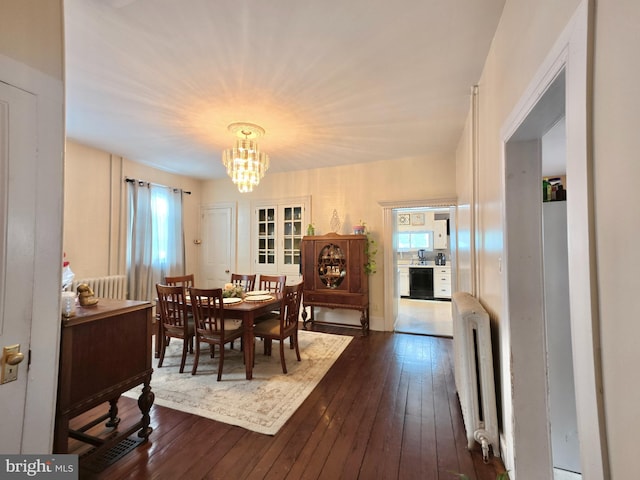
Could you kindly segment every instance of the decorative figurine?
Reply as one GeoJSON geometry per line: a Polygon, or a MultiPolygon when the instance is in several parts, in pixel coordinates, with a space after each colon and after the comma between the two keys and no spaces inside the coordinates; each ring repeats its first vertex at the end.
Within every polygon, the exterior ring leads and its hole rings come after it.
{"type": "Polygon", "coordinates": [[[87,307],[96,305],[98,302],[98,298],[95,297],[93,291],[89,285],[83,283],[77,286],[77,290],[80,306],[87,307]]]}

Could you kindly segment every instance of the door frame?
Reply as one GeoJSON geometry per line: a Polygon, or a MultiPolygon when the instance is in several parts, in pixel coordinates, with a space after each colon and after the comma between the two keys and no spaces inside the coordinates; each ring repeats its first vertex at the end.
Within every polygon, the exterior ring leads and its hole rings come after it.
{"type": "MultiPolygon", "coordinates": [[[[532,295],[531,282],[542,277],[539,262],[528,261],[529,267],[536,270],[523,270],[524,255],[518,255],[527,244],[533,250],[540,241],[540,229],[520,236],[517,229],[522,228],[509,212],[523,208],[530,199],[522,198],[535,180],[537,193],[536,199],[541,201],[541,176],[534,170],[540,148],[535,140],[511,142],[513,136],[562,71],[566,78],[567,178],[571,192],[567,198],[570,301],[574,372],[582,473],[585,478],[609,478],[601,368],[594,228],[591,116],[591,50],[593,7],[592,0],[583,0],[550,52],[501,130],[502,150],[502,192],[505,269],[503,284],[504,297],[500,336],[502,363],[511,369],[503,374],[503,418],[511,424],[503,427],[511,437],[501,442],[509,451],[505,453],[505,461],[515,461],[506,467],[524,478],[551,471],[550,429],[548,412],[545,348],[538,337],[544,334],[544,325],[536,324],[526,328],[523,318],[544,320],[543,316],[527,311],[540,303],[541,293],[532,295]],[[526,169],[509,169],[509,163],[515,158],[530,163],[531,169],[528,174],[513,175],[526,169]],[[518,189],[517,182],[528,187],[518,189]]],[[[540,217],[540,204],[532,214],[540,217]]]]}
{"type": "Polygon", "coordinates": [[[30,348],[30,365],[21,364],[21,374],[27,374],[28,383],[22,437],[21,452],[27,454],[39,454],[52,451],[57,389],[59,346],[61,326],[60,317],[60,296],[62,265],[64,158],[64,82],[0,53],[0,81],[36,95],[37,109],[36,127],[37,131],[37,174],[24,188],[31,188],[36,198],[35,218],[29,220],[35,227],[36,251],[32,261],[34,282],[32,287],[36,293],[30,306],[32,318],[30,348]]]}
{"type": "MultiPolygon", "coordinates": [[[[418,200],[392,201],[378,202],[382,208],[383,222],[383,243],[386,247],[383,251],[384,276],[383,280],[384,302],[384,312],[383,327],[384,331],[394,331],[398,310],[396,300],[398,296],[396,278],[397,265],[394,244],[394,237],[395,225],[394,210],[401,208],[415,208],[419,207],[432,208],[453,208],[454,213],[457,206],[457,197],[446,197],[418,200]]],[[[454,289],[454,280],[457,276],[453,274],[457,264],[455,260],[457,254],[453,252],[457,245],[452,237],[451,241],[452,271],[452,293],[454,289]]],[[[455,232],[456,216],[452,214],[450,231],[455,232]]]]}

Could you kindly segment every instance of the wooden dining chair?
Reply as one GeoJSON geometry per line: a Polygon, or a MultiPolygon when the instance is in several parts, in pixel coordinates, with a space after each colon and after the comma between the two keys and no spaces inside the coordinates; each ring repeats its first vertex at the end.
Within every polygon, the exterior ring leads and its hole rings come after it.
{"type": "Polygon", "coordinates": [[[213,359],[216,344],[220,347],[220,353],[218,363],[217,381],[221,380],[224,361],[224,345],[242,337],[244,329],[242,320],[224,319],[224,306],[221,288],[213,289],[207,289],[189,288],[191,304],[195,325],[195,356],[191,374],[196,375],[200,354],[200,343],[206,343],[210,345],[211,356],[213,359]]]}
{"type": "Polygon", "coordinates": [[[173,276],[165,276],[165,284],[172,286],[182,286],[185,290],[185,294],[188,293],[188,289],[194,286],[194,274],[185,274],[187,275],[173,276]]]}
{"type": "Polygon", "coordinates": [[[272,293],[279,293],[283,291],[286,284],[286,275],[260,275],[260,279],[259,283],[258,290],[268,291],[272,293]]]}
{"type": "Polygon", "coordinates": [[[156,284],[156,288],[158,297],[157,306],[159,310],[161,326],[160,330],[164,340],[160,342],[160,354],[158,368],[162,367],[169,337],[178,338],[183,341],[182,357],[180,368],[180,373],[183,373],[186,361],[187,352],[193,344],[194,334],[194,326],[185,297],[185,291],[182,286],[172,286],[160,284],[156,284]]]}
{"type": "MultiPolygon", "coordinates": [[[[260,275],[258,290],[265,291],[272,293],[279,293],[283,292],[286,282],[286,275],[260,275]]],[[[279,310],[275,310],[260,316],[255,319],[255,324],[271,318],[279,316],[279,310]]],[[[291,346],[293,349],[293,342],[291,346]]]]}
{"type": "MultiPolygon", "coordinates": [[[[194,274],[185,274],[187,275],[173,276],[165,276],[165,285],[174,286],[182,286],[185,291],[185,296],[188,292],[188,288],[193,287],[194,285],[194,274]]],[[[159,321],[159,314],[156,310],[156,314],[157,326],[156,332],[160,337],[161,331],[160,333],[161,324],[159,321]]],[[[193,347],[194,346],[190,345],[189,353],[193,353],[193,347]]],[[[168,346],[169,342],[169,336],[166,339],[168,346]]],[[[189,309],[187,314],[191,315],[191,311],[189,309]]]]}
{"type": "Polygon", "coordinates": [[[297,360],[301,361],[298,342],[298,320],[303,288],[303,282],[295,285],[285,286],[280,309],[280,315],[276,318],[271,318],[259,323],[254,326],[254,337],[259,337],[264,339],[264,351],[265,355],[271,355],[272,340],[278,340],[280,344],[280,357],[283,373],[286,375],[287,371],[284,353],[285,351],[284,342],[287,338],[291,338],[296,354],[297,360]]]}
{"type": "Polygon", "coordinates": [[[253,291],[255,286],[256,275],[254,273],[253,275],[241,274],[231,273],[231,284],[242,286],[244,292],[253,291]]]}

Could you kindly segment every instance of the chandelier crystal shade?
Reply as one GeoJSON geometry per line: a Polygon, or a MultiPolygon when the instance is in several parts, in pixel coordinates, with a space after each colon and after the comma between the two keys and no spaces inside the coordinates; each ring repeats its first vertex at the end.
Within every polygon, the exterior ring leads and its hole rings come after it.
{"type": "Polygon", "coordinates": [[[257,125],[246,123],[233,123],[227,127],[232,132],[239,138],[236,141],[235,147],[227,149],[223,152],[222,161],[224,166],[226,167],[227,173],[241,193],[251,192],[264,176],[269,166],[269,158],[267,154],[259,151],[258,144],[255,139],[265,134],[264,129],[257,125]]]}

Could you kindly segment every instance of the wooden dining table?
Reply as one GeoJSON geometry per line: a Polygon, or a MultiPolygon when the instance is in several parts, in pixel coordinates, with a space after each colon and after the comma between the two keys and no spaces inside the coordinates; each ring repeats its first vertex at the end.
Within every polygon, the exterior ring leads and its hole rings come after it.
{"type": "Polygon", "coordinates": [[[249,300],[245,297],[242,302],[233,304],[225,304],[224,309],[225,318],[240,319],[243,321],[244,331],[243,341],[244,355],[244,359],[246,371],[246,379],[251,380],[255,354],[254,347],[253,329],[256,318],[277,309],[281,302],[282,298],[282,293],[271,293],[272,298],[269,300],[253,301],[249,300]]]}

